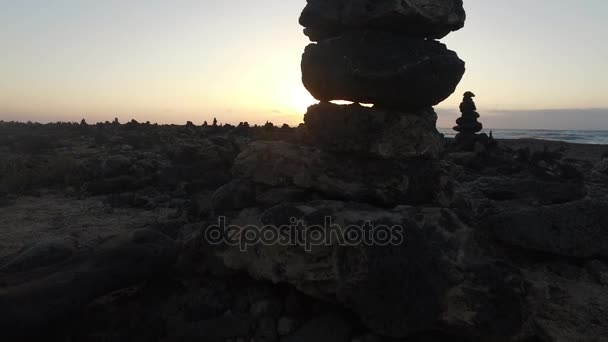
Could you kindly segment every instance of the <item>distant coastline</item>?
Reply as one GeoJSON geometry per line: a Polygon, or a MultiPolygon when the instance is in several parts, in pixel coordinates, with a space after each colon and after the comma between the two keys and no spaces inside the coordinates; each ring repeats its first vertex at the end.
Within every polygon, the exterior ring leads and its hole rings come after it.
{"type": "MultiPolygon", "coordinates": [[[[492,131],[495,138],[500,139],[538,139],[554,141],[561,141],[570,143],[587,144],[595,144],[608,145],[608,130],[547,130],[531,129],[527,130],[523,129],[484,129],[483,132],[488,133],[492,131]]],[[[448,138],[455,137],[453,136],[457,133],[450,128],[438,128],[438,130],[448,138]]]]}

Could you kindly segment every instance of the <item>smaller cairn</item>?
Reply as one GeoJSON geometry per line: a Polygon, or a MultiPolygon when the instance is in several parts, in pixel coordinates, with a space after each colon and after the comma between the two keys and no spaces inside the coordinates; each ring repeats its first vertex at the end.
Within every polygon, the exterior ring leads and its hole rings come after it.
{"type": "Polygon", "coordinates": [[[468,91],[463,95],[463,100],[460,105],[460,109],[462,116],[456,120],[457,125],[453,129],[458,132],[455,138],[455,142],[458,147],[465,150],[473,150],[476,142],[480,142],[484,144],[488,143],[488,136],[485,134],[475,134],[483,130],[483,125],[477,120],[480,116],[473,100],[475,96],[472,92],[468,91]]]}

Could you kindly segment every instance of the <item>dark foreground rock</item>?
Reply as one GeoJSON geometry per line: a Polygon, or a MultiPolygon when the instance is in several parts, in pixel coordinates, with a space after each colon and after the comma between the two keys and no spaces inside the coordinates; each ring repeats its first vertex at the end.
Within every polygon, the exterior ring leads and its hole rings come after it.
{"type": "MultiPolygon", "coordinates": [[[[155,276],[164,274],[173,264],[177,251],[174,242],[162,234],[148,230],[138,230],[129,234],[111,239],[92,252],[83,252],[57,264],[45,265],[38,263],[21,263],[20,272],[0,274],[2,286],[0,293],[0,328],[5,338],[33,336],[40,336],[50,330],[59,329],[71,318],[83,310],[93,299],[113,291],[133,285],[155,276]],[[42,269],[38,266],[47,266],[42,269]]],[[[27,260],[31,250],[26,250],[24,256],[19,260],[27,260]]],[[[15,266],[10,264],[8,270],[15,266]]]]}
{"type": "Polygon", "coordinates": [[[410,0],[406,1],[390,0],[370,0],[356,1],[334,0],[307,0],[308,4],[302,13],[300,19],[300,24],[306,28],[304,32],[311,40],[316,41],[340,35],[346,30],[361,29],[371,29],[394,32],[413,37],[438,39],[442,38],[452,31],[455,31],[463,27],[466,17],[462,0],[443,0],[439,1],[427,0],[410,0]]]}
{"type": "Polygon", "coordinates": [[[387,206],[400,204],[441,203],[448,203],[451,196],[450,184],[442,162],[430,160],[413,160],[402,162],[393,160],[373,159],[333,154],[311,147],[282,142],[254,142],[235,159],[233,170],[235,176],[268,188],[290,188],[294,187],[331,198],[371,203],[387,206]]]}
{"type": "Polygon", "coordinates": [[[280,205],[264,211],[245,210],[230,223],[243,226],[252,224],[282,226],[290,224],[292,216],[302,221],[305,226],[321,225],[326,233],[334,228],[335,237],[345,235],[344,227],[364,227],[366,222],[385,226],[388,233],[381,242],[378,237],[373,243],[351,242],[346,244],[335,238],[329,243],[256,245],[243,252],[236,246],[221,253],[227,266],[248,271],[255,278],[288,283],[305,293],[316,298],[338,301],[355,311],[368,328],[382,336],[403,337],[415,332],[422,332],[449,326],[487,337],[516,334],[525,319],[522,313],[517,272],[493,267],[490,260],[482,267],[473,266],[480,263],[479,250],[472,238],[473,231],[447,209],[430,208],[398,207],[392,210],[384,210],[361,204],[325,201],[289,205],[280,205]],[[509,319],[497,321],[507,311],[509,319]],[[484,286],[489,292],[479,291],[484,286]],[[332,217],[328,223],[326,217],[332,217]]]}
{"type": "Polygon", "coordinates": [[[465,71],[465,64],[455,53],[439,42],[405,37],[377,31],[365,31],[361,32],[348,32],[339,37],[325,40],[307,46],[302,59],[302,83],[315,98],[322,101],[343,100],[364,103],[371,103],[381,107],[398,108],[404,110],[415,110],[436,105],[451,95],[460,81],[465,71]]]}
{"type": "Polygon", "coordinates": [[[490,217],[487,222],[487,226],[498,240],[507,244],[531,250],[569,257],[586,258],[608,258],[608,203],[596,200],[583,200],[564,204],[510,211],[490,217]]]}
{"type": "Polygon", "coordinates": [[[288,342],[306,342],[310,341],[327,342],[348,342],[352,328],[346,320],[339,314],[328,314],[326,315],[312,320],[298,330],[292,335],[288,337],[283,341],[288,342]]]}
{"type": "Polygon", "coordinates": [[[378,158],[398,160],[412,158],[438,158],[443,150],[443,139],[435,127],[437,115],[432,108],[409,112],[404,112],[363,107],[357,104],[349,105],[338,105],[330,103],[321,103],[309,107],[304,119],[307,132],[310,136],[312,143],[327,151],[343,152],[378,158]]]}
{"type": "MultiPolygon", "coordinates": [[[[30,157],[0,147],[0,188],[18,180],[29,183],[28,187],[12,186],[0,194],[11,201],[0,206],[0,328],[5,341],[49,340],[54,341],[264,341],[317,340],[377,342],[448,341],[526,342],[603,341],[608,334],[608,269],[605,234],[608,179],[600,157],[606,147],[527,140],[504,142],[492,149],[462,152],[444,151],[445,160],[388,159],[369,151],[348,131],[340,139],[351,139],[353,149],[329,135],[341,125],[368,133],[368,123],[351,122],[344,108],[362,109],[356,105],[339,108],[324,128],[320,115],[313,120],[315,129],[249,128],[254,138],[227,135],[211,141],[203,127],[116,125],[66,128],[61,138],[69,144],[56,149],[74,160],[59,159],[61,167],[51,173],[54,155],[40,154],[30,157]],[[343,246],[330,243],[322,246],[255,244],[243,255],[237,249],[213,247],[204,238],[205,227],[216,223],[219,215],[240,226],[289,223],[292,217],[323,225],[327,216],[339,227],[370,221],[376,225],[404,225],[404,243],[396,246],[343,246]],[[127,175],[143,181],[138,188],[108,187],[119,193],[92,197],[85,184],[97,179],[108,181],[127,175]],[[91,134],[120,135],[135,148],[104,144],[93,148],[91,134]],[[58,178],[52,182],[38,180],[49,173],[58,178]],[[176,244],[150,228],[179,240],[176,244]],[[248,140],[280,140],[292,141],[259,141],[247,147],[248,140]],[[17,173],[6,172],[22,164],[17,173]],[[172,263],[178,248],[178,263],[172,263]],[[411,201],[413,206],[396,206],[411,201]]],[[[36,126],[0,124],[1,139],[31,135],[36,126]]],[[[41,125],[40,131],[56,129],[57,125],[41,125]]],[[[386,134],[397,145],[400,136],[386,134]]],[[[388,112],[374,108],[364,113],[388,112]]]]}

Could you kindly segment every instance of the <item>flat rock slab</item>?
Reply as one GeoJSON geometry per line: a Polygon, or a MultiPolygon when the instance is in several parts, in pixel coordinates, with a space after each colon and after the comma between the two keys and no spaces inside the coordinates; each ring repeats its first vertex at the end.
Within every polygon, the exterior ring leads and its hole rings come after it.
{"type": "Polygon", "coordinates": [[[339,105],[328,103],[322,103],[309,107],[304,119],[307,132],[310,136],[313,144],[330,151],[351,153],[386,159],[431,158],[438,158],[443,150],[443,139],[435,127],[437,115],[432,108],[409,112],[405,112],[363,107],[357,104],[349,105],[339,105]]]}
{"type": "Polygon", "coordinates": [[[371,103],[384,108],[397,108],[403,110],[414,110],[434,106],[449,97],[455,90],[465,71],[465,64],[455,52],[447,49],[445,45],[434,41],[412,38],[376,31],[353,31],[336,38],[327,39],[315,44],[310,44],[305,50],[301,63],[303,84],[315,98],[322,101],[343,100],[362,103],[371,103]]]}
{"type": "Polygon", "coordinates": [[[462,0],[308,0],[308,3],[301,15],[300,20],[301,25],[305,27],[305,33],[311,40],[316,41],[339,35],[345,31],[355,29],[372,29],[392,32],[414,37],[438,39],[463,27],[465,22],[466,16],[462,0]]]}

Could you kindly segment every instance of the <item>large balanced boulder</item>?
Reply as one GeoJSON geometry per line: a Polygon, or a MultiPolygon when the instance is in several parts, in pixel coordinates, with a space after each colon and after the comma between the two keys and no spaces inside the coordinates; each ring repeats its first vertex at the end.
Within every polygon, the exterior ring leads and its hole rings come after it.
{"type": "Polygon", "coordinates": [[[439,42],[401,36],[378,31],[354,31],[345,33],[339,37],[324,40],[316,44],[310,44],[305,50],[301,63],[303,84],[315,98],[322,101],[343,100],[364,103],[371,103],[384,108],[397,108],[403,110],[413,110],[427,108],[443,101],[454,92],[465,71],[465,63],[459,59],[458,55],[439,42]]]}
{"type": "Polygon", "coordinates": [[[364,107],[357,104],[349,105],[338,105],[330,103],[322,103],[309,107],[304,119],[305,126],[313,144],[327,151],[344,152],[385,159],[439,158],[443,145],[443,139],[435,127],[437,116],[435,111],[431,108],[410,112],[405,112],[364,107]]]}
{"type": "Polygon", "coordinates": [[[300,24],[306,28],[304,32],[311,40],[316,41],[340,35],[346,30],[359,29],[370,29],[394,32],[413,37],[438,39],[442,38],[452,31],[455,31],[463,27],[466,17],[462,0],[324,0],[308,0],[308,4],[302,13],[300,19],[300,24]]]}

